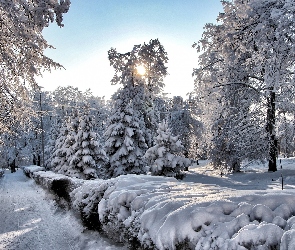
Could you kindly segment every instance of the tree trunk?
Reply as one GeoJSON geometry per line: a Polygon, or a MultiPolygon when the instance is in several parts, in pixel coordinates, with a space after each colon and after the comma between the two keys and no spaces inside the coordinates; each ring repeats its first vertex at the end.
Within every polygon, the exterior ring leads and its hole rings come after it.
{"type": "Polygon", "coordinates": [[[267,122],[266,128],[268,135],[269,156],[269,160],[268,171],[272,171],[273,172],[277,171],[276,157],[277,155],[277,141],[275,133],[275,93],[271,87],[270,91],[269,96],[267,99],[267,119],[266,124],[267,122]]]}

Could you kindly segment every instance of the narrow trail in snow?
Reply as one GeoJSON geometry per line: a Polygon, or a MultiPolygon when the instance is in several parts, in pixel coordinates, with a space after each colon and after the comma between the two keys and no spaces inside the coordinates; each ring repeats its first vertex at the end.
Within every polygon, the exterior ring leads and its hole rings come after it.
{"type": "Polygon", "coordinates": [[[19,250],[79,250],[94,250],[98,249],[105,250],[127,249],[124,247],[113,245],[106,239],[100,236],[98,233],[87,231],[83,233],[83,228],[76,217],[72,215],[69,211],[62,211],[56,207],[55,202],[49,198],[45,191],[34,183],[34,181],[28,178],[23,173],[21,169],[14,173],[10,173],[6,171],[5,176],[0,179],[0,249],[19,250]]]}

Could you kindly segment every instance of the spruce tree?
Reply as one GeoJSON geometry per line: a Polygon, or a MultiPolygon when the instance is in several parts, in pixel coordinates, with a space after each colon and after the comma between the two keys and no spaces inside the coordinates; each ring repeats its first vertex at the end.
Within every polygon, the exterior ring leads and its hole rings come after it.
{"type": "Polygon", "coordinates": [[[150,171],[152,175],[162,176],[166,176],[178,178],[182,179],[184,175],[183,170],[190,165],[190,160],[183,157],[177,155],[183,148],[181,142],[177,136],[173,136],[167,122],[164,119],[163,122],[159,124],[157,132],[158,134],[155,138],[155,145],[147,150],[144,157],[148,162],[150,167],[150,171]]]}
{"type": "Polygon", "coordinates": [[[65,142],[69,132],[68,128],[67,123],[68,122],[64,121],[59,131],[59,135],[55,143],[55,147],[53,151],[51,162],[51,166],[55,172],[59,172],[62,168],[66,168],[67,163],[66,154],[67,156],[66,151],[64,147],[65,142]]]}
{"type": "Polygon", "coordinates": [[[79,114],[76,108],[72,113],[71,117],[67,118],[63,126],[60,131],[60,137],[57,139],[56,144],[54,155],[52,162],[52,167],[54,167],[54,171],[58,173],[67,175],[72,177],[76,177],[79,178],[80,176],[78,171],[76,171],[70,170],[69,164],[70,162],[70,158],[73,154],[72,150],[72,146],[75,142],[76,136],[78,132],[79,124],[79,114]]]}
{"type": "Polygon", "coordinates": [[[147,172],[142,157],[146,151],[147,147],[143,133],[140,127],[140,114],[135,108],[136,105],[131,101],[130,96],[133,87],[127,86],[124,89],[120,89],[115,99],[115,107],[114,112],[109,121],[109,125],[105,133],[106,142],[105,144],[105,148],[110,160],[106,173],[109,178],[127,174],[143,174],[147,172]]]}
{"type": "Polygon", "coordinates": [[[82,117],[81,117],[79,129],[75,137],[75,143],[72,145],[71,150],[72,155],[69,158],[69,168],[68,173],[78,173],[79,178],[86,179],[93,179],[98,177],[103,178],[104,169],[103,171],[104,165],[108,162],[108,158],[105,152],[100,143],[98,134],[94,130],[94,117],[89,114],[89,110],[87,107],[82,117]]]}
{"type": "Polygon", "coordinates": [[[46,168],[50,169],[52,167],[51,162],[53,158],[55,150],[55,145],[57,140],[59,136],[60,128],[59,118],[57,118],[54,122],[50,129],[49,136],[47,143],[45,147],[45,154],[46,158],[45,163],[46,168]]]}

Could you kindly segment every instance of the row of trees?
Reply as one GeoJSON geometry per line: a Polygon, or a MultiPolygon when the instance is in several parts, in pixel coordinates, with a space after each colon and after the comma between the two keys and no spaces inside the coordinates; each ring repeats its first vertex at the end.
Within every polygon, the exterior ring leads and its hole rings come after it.
{"type": "MultiPolygon", "coordinates": [[[[46,163],[60,172],[67,173],[68,169],[72,169],[70,174],[85,178],[95,177],[91,163],[102,161],[105,166],[103,176],[112,177],[128,173],[146,173],[147,161],[155,173],[173,173],[159,169],[169,165],[182,170],[187,163],[181,157],[197,159],[201,157],[210,159],[216,168],[239,171],[242,162],[252,160],[269,160],[269,171],[276,171],[276,157],[279,151],[289,156],[294,150],[294,71],[295,3],[287,0],[246,0],[222,1],[224,12],[219,15],[217,24],[207,24],[201,40],[194,45],[200,53],[199,67],[194,70],[195,88],[185,101],[179,97],[169,99],[163,94],[164,78],[167,74],[167,66],[168,58],[164,48],[157,39],[136,46],[128,53],[118,53],[115,48],[108,51],[110,63],[116,71],[111,84],[120,84],[120,88],[109,102],[93,96],[90,91],[82,92],[70,87],[58,89],[52,93],[42,93],[34,78],[44,70],[61,66],[42,54],[49,46],[42,36],[42,29],[54,21],[61,27],[62,15],[67,12],[70,5],[69,1],[1,1],[0,10],[2,14],[0,42],[1,58],[1,103],[0,126],[2,147],[0,152],[3,160],[26,159],[40,164],[41,159],[40,140],[46,140],[46,163]],[[81,153],[81,146],[95,142],[87,152],[92,152],[93,160],[81,153]],[[180,153],[178,138],[182,141],[183,147],[180,153]],[[138,67],[145,70],[144,74],[139,72],[138,67]],[[41,137],[42,131],[45,131],[45,138],[41,137]],[[78,131],[87,131],[84,136],[78,131]],[[164,118],[167,122],[161,123],[164,118]]],[[[181,176],[179,170],[176,175],[181,176]]]]}

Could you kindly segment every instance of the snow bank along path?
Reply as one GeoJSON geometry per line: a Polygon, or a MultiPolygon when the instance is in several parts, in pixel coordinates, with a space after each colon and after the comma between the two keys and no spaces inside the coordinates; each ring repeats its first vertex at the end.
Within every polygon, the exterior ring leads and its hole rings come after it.
{"type": "Polygon", "coordinates": [[[197,173],[198,169],[191,169],[189,178],[196,181],[202,180],[202,184],[198,183],[178,181],[173,178],[159,176],[139,175],[123,175],[112,179],[85,181],[68,177],[48,171],[37,171],[35,166],[26,167],[24,171],[39,184],[61,197],[64,197],[72,209],[80,212],[81,218],[85,224],[103,231],[107,236],[116,241],[128,245],[131,249],[162,250],[240,250],[295,250],[295,159],[289,164],[285,164],[283,172],[286,181],[284,190],[280,190],[279,179],[279,173],[258,172],[254,173],[244,173],[222,177],[213,175],[207,176],[197,173]],[[67,195],[57,192],[56,183],[65,190],[67,195]]]}
{"type": "Polygon", "coordinates": [[[107,250],[125,249],[119,246],[113,246],[107,240],[96,233],[92,233],[88,231],[82,234],[83,228],[76,218],[69,212],[62,211],[55,206],[55,202],[50,199],[43,189],[36,185],[33,180],[28,178],[24,175],[22,170],[19,170],[15,173],[9,173],[7,170],[4,177],[0,178],[0,249],[21,250],[27,249],[42,250],[52,250],[83,249],[92,250],[96,249],[107,250]]]}

